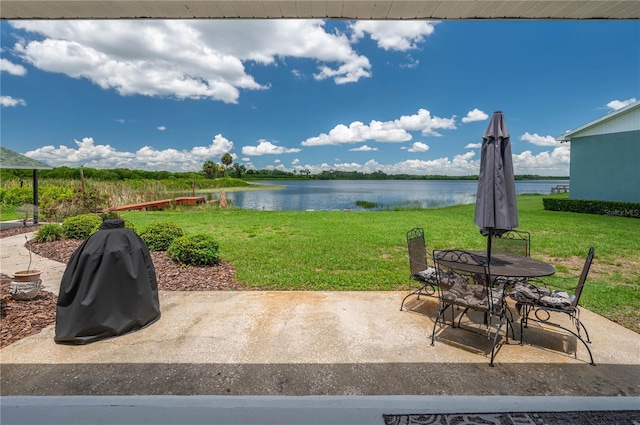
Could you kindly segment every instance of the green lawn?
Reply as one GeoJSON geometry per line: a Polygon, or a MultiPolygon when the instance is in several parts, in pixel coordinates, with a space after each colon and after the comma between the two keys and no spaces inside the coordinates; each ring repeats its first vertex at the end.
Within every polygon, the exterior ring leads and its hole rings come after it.
{"type": "MultiPolygon", "coordinates": [[[[221,257],[237,268],[237,279],[247,287],[275,290],[405,290],[415,285],[410,281],[405,234],[412,227],[424,227],[428,250],[445,248],[484,249],[487,242],[473,223],[474,205],[461,205],[437,209],[414,211],[379,211],[357,212],[327,211],[289,211],[279,212],[208,208],[190,211],[128,212],[122,214],[140,229],[150,222],[167,220],[180,224],[186,233],[211,233],[219,240],[221,257]]],[[[519,197],[520,229],[531,232],[532,257],[554,263],[558,272],[549,280],[566,284],[576,282],[589,247],[595,245],[596,255],[582,303],[586,307],[640,332],[640,252],[640,221],[630,218],[544,211],[541,195],[527,195],[519,197]]]]}

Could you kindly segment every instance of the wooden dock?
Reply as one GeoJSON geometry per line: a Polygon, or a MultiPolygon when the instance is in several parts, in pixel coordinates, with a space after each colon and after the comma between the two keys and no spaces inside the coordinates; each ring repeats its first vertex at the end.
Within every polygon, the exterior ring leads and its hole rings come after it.
{"type": "Polygon", "coordinates": [[[570,187],[569,185],[556,185],[556,186],[551,188],[551,194],[558,193],[569,193],[570,187]]]}
{"type": "Polygon", "coordinates": [[[205,203],[205,197],[179,197],[172,199],[168,199],[125,205],[108,209],[110,211],[129,211],[138,210],[151,211],[162,210],[167,208],[171,208],[175,205],[180,205],[193,206],[205,203]]]}
{"type": "Polygon", "coordinates": [[[195,197],[181,197],[175,198],[175,204],[178,205],[182,205],[193,206],[205,203],[205,198],[203,197],[197,197],[193,196],[195,197]]]}

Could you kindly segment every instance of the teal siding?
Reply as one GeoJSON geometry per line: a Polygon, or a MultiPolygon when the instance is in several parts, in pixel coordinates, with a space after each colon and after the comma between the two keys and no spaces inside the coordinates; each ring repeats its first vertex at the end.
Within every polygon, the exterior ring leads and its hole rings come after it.
{"type": "Polygon", "coordinates": [[[575,199],[603,200],[636,202],[640,202],[640,130],[619,133],[571,138],[570,185],[570,198],[575,199]]]}

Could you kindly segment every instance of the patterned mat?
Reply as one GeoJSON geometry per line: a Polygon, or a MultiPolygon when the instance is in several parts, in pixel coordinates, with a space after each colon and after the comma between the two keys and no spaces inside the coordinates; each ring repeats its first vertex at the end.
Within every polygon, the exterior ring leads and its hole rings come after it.
{"type": "Polygon", "coordinates": [[[417,414],[383,415],[385,425],[570,425],[640,425],[640,409],[631,411],[584,411],[562,412],[511,412],[464,414],[417,414]]]}

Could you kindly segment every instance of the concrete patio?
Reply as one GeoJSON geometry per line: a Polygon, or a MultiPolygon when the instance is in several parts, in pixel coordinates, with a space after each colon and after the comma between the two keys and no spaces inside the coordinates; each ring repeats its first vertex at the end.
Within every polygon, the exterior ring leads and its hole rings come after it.
{"type": "MultiPolygon", "coordinates": [[[[218,413],[243,405],[255,416],[244,423],[302,423],[301,417],[317,417],[318,412],[341,411],[344,422],[335,417],[305,423],[373,423],[347,420],[353,412],[371,414],[379,410],[463,408],[455,399],[476,400],[466,406],[487,406],[481,400],[489,396],[491,409],[512,408],[519,403],[530,403],[529,408],[591,409],[610,405],[612,410],[638,408],[640,401],[640,335],[584,309],[581,316],[592,338],[591,347],[597,367],[589,365],[587,352],[571,335],[533,326],[527,331],[524,346],[515,341],[501,346],[494,368],[489,366],[490,341],[485,337],[458,329],[444,328],[438,331],[435,346],[429,345],[436,303],[431,297],[408,301],[409,311],[398,311],[404,292],[282,292],[260,291],[206,292],[160,292],[161,319],[138,332],[84,346],[56,345],[53,340],[54,325],[0,350],[2,408],[4,414],[41,406],[75,406],[80,413],[90,406],[138,406],[150,414],[156,404],[177,403],[175,409],[164,410],[169,421],[171,414],[197,404],[210,413],[211,406],[219,406],[218,413]],[[303,416],[271,422],[259,412],[298,412],[303,416]]],[[[2,273],[8,274],[25,266],[28,256],[23,235],[0,239],[2,273]]],[[[43,269],[43,288],[57,293],[65,265],[35,256],[32,266],[43,269]]]]}

